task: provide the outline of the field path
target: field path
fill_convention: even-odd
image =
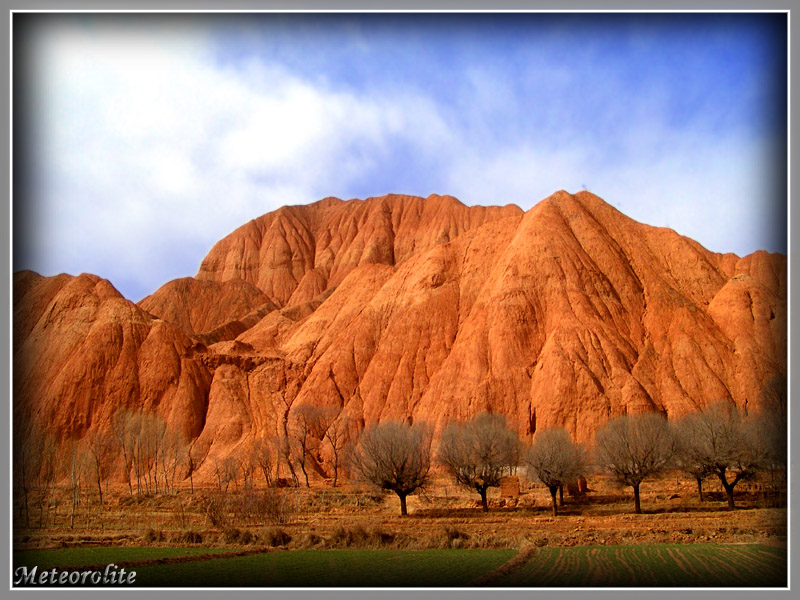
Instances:
[[[519,569],[534,558],[538,549],[534,546],[523,546],[517,554],[509,560],[498,567],[476,578],[469,583],[470,587],[476,587],[491,586],[494,581],[505,577]]]

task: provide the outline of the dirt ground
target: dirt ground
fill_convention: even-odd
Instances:
[[[778,546],[786,545],[787,517],[784,494],[774,494],[769,478],[738,484],[735,510],[729,510],[719,481],[705,481],[706,502],[699,502],[695,483],[674,472],[642,484],[642,514],[634,514],[631,488],[620,488],[603,476],[588,477],[588,493],[576,498],[565,492],[565,504],[554,518],[547,488],[520,480],[518,495],[493,488],[489,492],[490,511],[481,511],[478,495],[439,475],[425,491],[408,498],[409,517],[400,517],[398,497],[392,493],[380,493],[354,483],[332,488],[329,482],[314,481],[311,488],[286,488],[277,492],[285,505],[278,518],[228,516],[227,524],[212,524],[207,508],[209,499],[220,495],[213,488],[187,489],[173,495],[131,496],[126,487],[110,490],[102,507],[88,490],[72,517],[72,504],[67,489],[54,494],[46,509],[34,503],[29,507],[29,527],[25,527],[19,502],[15,508],[14,548],[18,550],[107,545],[180,545],[229,546],[265,542],[265,530],[278,528],[289,536],[288,548],[382,546],[406,548],[462,547],[469,548],[518,548],[529,545],[550,546],[691,543],[761,543]],[[227,497],[245,497],[246,493],[231,486]],[[253,536],[231,536],[229,530],[253,532]],[[187,539],[186,532],[199,534]],[[255,493],[264,491],[256,483]]]

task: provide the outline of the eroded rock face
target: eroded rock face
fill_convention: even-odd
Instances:
[[[239,279],[220,282],[198,279],[187,277],[169,282],[139,302],[138,306],[153,315],[169,322],[188,335],[205,334],[218,329],[233,321],[240,320],[256,309],[261,309],[265,313],[278,308],[264,293],[253,285]]]
[[[648,227],[632,221],[590,193],[571,195],[561,192],[545,200],[523,216],[491,223],[408,259],[367,302],[348,292],[339,313],[357,314],[356,320],[326,326],[322,335],[309,334],[313,316],[282,344],[289,357],[312,366],[298,398],[323,404],[343,403],[368,422],[388,418],[410,417],[442,425],[448,419],[465,419],[484,409],[508,414],[521,434],[532,434],[537,427],[566,426],[580,441],[589,441],[597,428],[615,415],[655,410],[677,418],[700,405],[724,398],[755,407],[761,386],[773,373],[786,371],[785,257],[760,253],[743,259],[715,254],[669,230]]]
[[[361,201],[329,198],[310,205],[285,207],[247,223],[216,244],[202,262],[196,279],[218,281],[243,280],[256,286],[282,306],[306,302],[342,281],[353,268],[367,264],[397,265],[416,253],[456,238],[460,234],[490,221],[522,213],[517,206],[494,207],[466,206],[451,196],[431,196],[426,199],[396,194]]]
[[[202,431],[211,377],[208,369],[190,356],[193,342],[169,323],[151,316],[126,299],[107,281],[93,275],[43,277],[27,272],[15,274],[14,285],[15,344],[14,349],[14,398],[15,416],[31,420],[55,435],[58,440],[82,437],[90,429],[109,430],[114,413],[119,410],[141,410],[158,413],[173,427],[194,438]]]
[[[592,194],[558,192],[523,214],[518,208],[467,207],[448,197],[413,198],[397,196],[345,202],[331,198],[309,206],[284,208],[248,223],[218,243],[203,262],[196,278],[172,282],[136,306],[120,297],[109,283],[94,276],[43,278],[31,273],[15,274],[14,319],[14,406],[47,423],[61,437],[80,437],[92,428],[105,427],[117,408],[137,406],[162,414],[171,426],[183,428],[195,442],[200,477],[213,478],[213,461],[239,453],[255,438],[282,436],[299,405],[312,404],[347,413],[354,431],[372,422],[392,418],[427,421],[439,428],[450,419],[466,419],[483,410],[504,413],[522,436],[553,425],[565,426],[579,441],[590,441],[595,430],[615,415],[657,410],[674,418],[723,397],[755,409],[761,387],[776,373],[786,373],[786,256],[759,252],[743,258],[713,253],[673,231],[635,223]]]

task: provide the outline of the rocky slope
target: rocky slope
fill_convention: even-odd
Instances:
[[[123,297],[109,282],[94,275],[43,277],[31,272],[21,272],[14,275],[14,408],[17,421],[27,421],[54,434],[58,440],[82,437],[90,429],[108,430],[117,410],[142,410],[157,413],[187,436],[194,437],[202,431],[208,399],[205,392],[211,381],[210,372],[192,356],[194,342],[167,322],[154,318]]]
[[[145,407],[194,439],[198,460],[229,455],[258,436],[280,436],[298,405],[313,404],[350,415],[353,429],[386,418],[425,420],[436,426],[486,410],[503,412],[523,436],[550,425],[565,425],[580,441],[590,441],[594,430],[614,415],[656,410],[675,418],[705,403],[724,398],[755,409],[761,387],[774,374],[786,371],[786,256],[759,252],[746,257],[713,253],[671,230],[636,223],[590,193],[557,192],[524,214],[516,207],[467,207],[452,198],[390,196],[362,201],[324,200],[308,206],[282,208],[250,222],[217,243],[203,262],[196,277],[170,282],[137,306],[120,297],[109,283],[93,276],[43,278],[29,272],[14,275],[14,392],[16,409],[43,423],[61,438],[81,436],[92,428],[107,428],[118,407]],[[210,460],[200,472],[210,478]]]

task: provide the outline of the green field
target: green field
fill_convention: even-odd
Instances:
[[[691,545],[625,546],[596,546],[564,548],[543,548],[536,551],[532,558],[519,569],[491,584],[506,587],[628,587],[785,587],[787,583],[787,550],[758,545],[733,545],[695,544]]]
[[[464,586],[480,575],[501,565],[516,554],[516,550],[436,550],[414,551],[392,550],[298,550],[273,552],[264,554],[191,563],[147,566],[137,570],[137,583],[142,586],[233,587],[415,587]]]
[[[136,587],[449,587],[472,586],[475,579],[502,565],[518,553],[514,550],[279,550],[235,557],[210,556],[196,561],[132,565],[128,569],[136,570]],[[690,545],[553,547],[536,549],[527,562],[484,583],[490,587],[781,587],[787,584],[787,550],[758,545],[694,544]],[[159,558],[195,556],[224,551],[198,548],[118,547],[114,548],[84,548],[14,553],[14,565],[38,565],[40,569],[149,560]]]
[[[199,547],[87,547],[50,550],[18,551],[13,553],[13,567],[38,565],[40,570],[56,567],[69,567],[115,563],[187,556],[226,553],[227,549],[210,549]]]

